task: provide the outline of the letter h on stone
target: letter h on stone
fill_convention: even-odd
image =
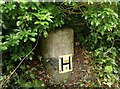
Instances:
[[[65,73],[71,71],[72,71],[72,54],[67,54],[69,55],[65,55],[59,56],[59,73]]]

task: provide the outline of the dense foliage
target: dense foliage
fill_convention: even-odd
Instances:
[[[85,44],[87,48],[91,51],[93,51],[94,61],[95,62],[91,64],[95,64],[95,72],[100,80],[101,78],[102,85],[106,85],[110,87],[113,85],[113,87],[118,87],[119,82],[119,71],[120,73],[119,66],[118,67],[117,63],[119,59],[120,48],[119,44],[120,40],[120,29],[118,27],[119,22],[117,10],[117,6],[113,3],[112,5],[106,5],[107,7],[103,6],[105,5],[98,6],[100,5],[95,6],[91,6],[85,11],[84,15],[83,15],[87,22],[85,23],[88,25],[89,29],[88,34],[85,38],[83,44]]]
[[[18,63],[19,62],[31,51],[35,44],[38,40],[38,37],[41,36],[47,37],[49,32],[52,27],[52,29],[55,27],[61,27],[64,23],[63,18],[63,14],[62,12],[56,4],[50,3],[42,3],[34,2],[36,3],[30,2],[25,2],[27,3],[19,2],[20,3],[14,2],[7,2],[4,4],[2,4],[1,8],[3,9],[1,10],[2,16],[2,42],[0,43],[2,46],[0,47],[3,52],[3,64],[7,67],[3,67],[4,73],[9,74]],[[26,58],[26,60],[32,60],[33,58],[34,52],[31,52]],[[28,80],[24,80],[25,83]],[[27,74],[28,76],[30,75],[28,74]],[[24,71],[23,68],[22,70]],[[23,77],[24,78],[26,75]],[[22,80],[21,83],[23,82]],[[26,66],[25,64],[24,66]],[[21,66],[20,68],[22,68]]]
[[[86,48],[92,53],[91,64],[93,67],[93,72],[97,77],[99,79],[100,83],[95,85],[95,84],[90,86],[92,87],[104,86],[113,87],[118,87],[120,82],[119,81],[120,66],[119,64],[120,58],[119,60],[120,52],[120,35],[118,12],[117,5],[119,4],[113,3],[95,3],[91,5],[87,3],[52,3],[32,2],[7,2],[1,5],[1,11],[2,17],[1,21],[2,25],[2,36],[0,36],[2,40],[2,42],[0,42],[0,50],[2,50],[3,56],[3,76],[0,80],[3,80],[7,78],[18,64],[21,61],[25,58],[26,61],[18,68],[20,69],[14,72],[12,79],[11,77],[11,82],[8,83],[8,85],[27,86],[35,86],[42,87],[43,82],[41,80],[37,80],[35,77],[36,68],[30,69],[30,65],[35,55],[33,50],[32,49],[36,46],[38,42],[39,36],[42,36],[47,37],[49,32],[52,29],[56,27],[60,27],[67,26],[72,27],[75,29],[75,33],[80,42],[82,46]],[[7,81],[3,81],[4,84]]]
[[[120,52],[120,31],[119,24],[120,22],[118,12],[119,14],[119,8],[118,10],[119,4],[114,2],[110,3],[106,2],[108,3],[95,3],[91,5],[87,5],[84,3],[72,3],[69,8],[71,9],[68,9],[72,11],[68,17],[72,20],[70,21],[69,19],[69,24],[74,24],[76,25],[72,26],[75,30],[75,34],[77,34],[77,38],[79,39],[81,46],[85,47],[88,51],[89,49],[89,54],[85,55],[90,58],[91,63],[90,64],[92,67],[91,72],[97,76],[98,85],[94,83],[93,86],[91,81],[91,87],[103,86],[115,87],[119,87],[119,79],[120,67],[119,63],[120,59],[119,60]],[[81,85],[84,86],[84,85],[85,84]],[[91,57],[92,55],[92,59]],[[81,12],[83,13],[80,13]]]

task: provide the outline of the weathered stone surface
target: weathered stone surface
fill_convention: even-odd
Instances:
[[[59,74],[59,69],[58,71],[59,63],[59,56],[69,54],[74,54],[74,36],[73,29],[69,28],[65,28],[61,29],[55,29],[48,34],[50,35],[46,38],[41,38],[40,41],[40,48],[42,57],[49,60],[46,64],[46,68],[47,68],[49,74],[51,75],[53,82],[62,82],[66,81],[66,79],[70,77],[71,73],[72,72],[62,73],[64,74]]]

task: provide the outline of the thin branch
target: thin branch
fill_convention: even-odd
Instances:
[[[83,12],[76,12],[69,10],[64,10],[65,13],[74,14],[83,14]]]
[[[33,51],[36,47],[38,43],[39,38],[39,34],[37,40],[37,41],[33,49],[23,58],[17,66],[12,72],[12,74],[11,72],[9,76],[8,74],[8,76],[5,80],[3,84],[3,86],[4,88],[6,84],[7,84],[11,77],[20,66],[23,62]]]

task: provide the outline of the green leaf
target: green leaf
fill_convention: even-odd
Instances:
[[[4,50],[2,51],[7,50],[7,46],[1,46],[0,48],[0,52],[2,50]]]
[[[4,4],[6,2],[2,0],[0,1],[0,5]]]
[[[88,0],[88,4],[93,4],[93,1],[92,0]]]
[[[12,57],[13,60],[16,61],[20,58],[19,57],[17,54],[13,54]]]
[[[35,38],[30,38],[32,37],[28,38],[33,42],[37,41],[36,40]]]
[[[28,39],[27,36],[24,40],[25,43]]]
[[[39,23],[44,26],[45,24],[45,26],[50,24],[46,21],[43,21]]]
[[[111,73],[113,70],[112,66],[106,66],[105,68],[105,72]]]
[[[43,34],[45,38],[48,37],[48,32],[46,31],[45,30]]]
[[[40,21],[37,21],[33,24],[40,24]]]
[[[94,21],[91,21],[91,25],[94,25]]]
[[[53,22],[50,18],[47,18],[48,21]]]
[[[31,56],[28,57],[30,58],[28,59],[33,60],[33,57]]]
[[[0,80],[1,82],[4,78],[4,76],[0,76]]]
[[[26,82],[23,87],[32,87],[32,83],[30,82]]]
[[[101,35],[104,35],[104,31],[101,31]]]
[[[113,82],[108,82],[104,84],[108,85],[110,88],[113,84]]]
[[[89,17],[85,16],[85,20]]]
[[[37,35],[37,33],[29,33],[29,35],[31,35],[33,37]]]
[[[40,80],[35,80],[34,88],[35,87],[41,87],[42,81]]]
[[[96,21],[96,26],[98,26],[100,24],[99,21]]]
[[[33,80],[35,77],[35,75],[31,73],[30,76]]]
[[[104,15],[100,18],[104,19],[105,16]]]
[[[22,21],[17,21],[17,26],[20,26],[22,23]]]

